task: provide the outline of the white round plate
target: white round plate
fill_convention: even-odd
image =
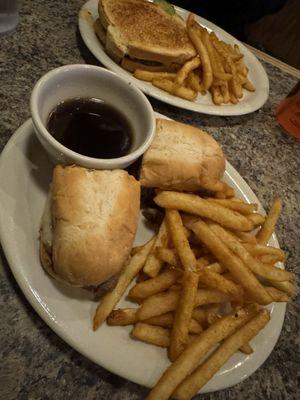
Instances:
[[[31,120],[29,120],[16,131],[9,141],[0,157],[0,225],[1,243],[11,269],[20,287],[33,307],[45,322],[64,340],[83,355],[114,373],[139,384],[152,387],[169,364],[164,348],[163,349],[131,339],[129,335],[131,327],[109,327],[105,324],[96,332],[92,332],[92,318],[97,304],[92,299],[92,294],[83,289],[69,287],[53,280],[43,270],[39,261],[39,224],[46,198],[53,167],[43,149],[35,137]],[[250,375],[264,362],[271,352],[280,334],[285,312],[285,304],[276,303],[270,306],[271,320],[264,330],[253,340],[254,354],[247,356],[240,353],[235,354],[202,390],[202,392],[216,391],[236,384]],[[234,168],[227,162],[225,181],[235,188],[236,196],[249,202],[259,202],[252,191]],[[143,244],[152,234],[141,217],[135,244]],[[135,305],[122,298],[117,307],[134,307]],[[274,234],[269,244],[278,247],[277,239]]]
[[[254,84],[256,88],[255,92],[251,93],[245,90],[243,97],[237,105],[230,104],[219,106],[214,105],[209,94],[202,96],[198,95],[196,101],[192,102],[172,95],[155,87],[150,83],[136,79],[131,73],[125,70],[112,60],[105,52],[103,46],[95,34],[90,18],[86,18],[85,13],[79,12],[79,29],[84,42],[91,52],[104,66],[120,75],[124,77],[141,89],[144,93],[164,102],[181,108],[206,114],[225,116],[241,115],[253,112],[260,108],[267,100],[269,93],[269,83],[267,75],[261,64],[255,56],[241,43],[232,36],[217,26],[203,18],[195,16],[196,20],[210,31],[211,29],[217,34],[219,38],[230,44],[238,44],[244,56],[245,63],[249,68],[249,78]],[[90,0],[81,8],[90,12],[95,21],[98,17],[98,0]],[[175,6],[176,12],[186,21],[189,11]]]

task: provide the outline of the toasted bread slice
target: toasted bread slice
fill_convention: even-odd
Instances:
[[[142,60],[154,61],[159,62],[164,65],[169,65],[172,63],[182,64],[197,54],[187,35],[184,21],[177,15],[170,15],[156,4],[143,0],[100,0],[98,9],[99,11],[99,18],[103,27],[107,31],[106,46],[107,52],[111,55],[115,52],[114,59],[120,59],[121,55]]]

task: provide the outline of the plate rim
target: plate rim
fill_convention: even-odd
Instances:
[[[47,304],[43,304],[38,298],[38,293],[35,292],[28,281],[15,265],[14,256],[10,249],[10,244],[11,240],[5,232],[3,221],[3,206],[0,212],[0,238],[3,250],[10,269],[12,273],[28,302],[41,318],[53,331],[56,334],[70,346],[79,353],[96,364],[104,368],[113,373],[142,386],[149,387],[138,382],[138,380],[134,380],[131,376],[119,372],[119,368],[113,368],[107,360],[101,361],[86,351],[84,347],[79,345],[73,338],[71,334],[66,332],[66,328],[62,327],[47,308]],[[267,359],[273,350],[278,340],[281,333],[286,311],[286,304],[281,302],[278,306],[278,316],[279,324],[277,324],[277,330],[271,347],[263,360],[254,366],[251,370],[251,372],[244,375],[237,381],[227,384],[221,388],[211,389],[199,392],[204,393],[217,391],[225,389],[235,385],[241,382],[252,375]],[[0,158],[0,171],[2,170],[2,166],[5,162],[6,158],[17,139],[22,135],[24,130],[29,130],[32,125],[31,119],[29,119],[20,126],[10,138],[2,152]],[[258,200],[255,194],[250,187],[234,167],[228,162],[225,168],[229,167],[231,173],[237,174],[238,176]],[[276,246],[280,248],[276,235],[273,233],[273,239],[275,239]],[[162,114],[156,113],[157,117],[165,117]],[[258,201],[260,208],[262,204]],[[24,135],[25,141],[27,135]],[[0,190],[1,188],[1,182],[0,180]],[[0,176],[1,179],[1,171]],[[0,202],[1,205],[1,197]]]
[[[99,47],[95,50],[94,45],[90,40],[89,36],[86,32],[86,28],[89,23],[81,17],[81,11],[88,8],[91,4],[97,3],[97,0],[88,0],[81,8],[78,14],[78,24],[81,37],[86,46],[98,61],[107,68],[118,74],[120,74],[130,82],[135,85],[147,95],[165,103],[183,109],[208,115],[227,116],[236,116],[245,115],[256,111],[264,105],[269,96],[269,81],[268,76],[261,63],[251,51],[245,47],[243,43],[227,32],[213,23],[195,14],[195,18],[211,29],[217,29],[222,35],[229,36],[231,40],[238,44],[244,53],[255,63],[256,68],[264,82],[263,86],[265,90],[261,94],[257,102],[253,105],[242,101],[235,105],[226,106],[228,105],[217,106],[212,103],[210,105],[192,102],[171,95],[163,91],[135,78],[132,74],[125,70],[111,59],[106,53],[98,41]],[[174,5],[177,12],[184,14],[190,11]],[[97,54],[98,50],[102,53],[100,58]],[[95,34],[93,34],[98,42]]]

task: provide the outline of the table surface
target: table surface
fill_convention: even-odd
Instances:
[[[114,400],[121,399],[132,400],[145,398],[147,389],[125,380],[90,362],[71,348],[50,330],[29,305],[15,282],[4,255],[1,250],[0,278],[0,399],[15,399],[107,399]],[[283,198],[284,206],[277,230],[280,245],[288,253],[287,269],[296,272],[299,255],[299,242],[300,222],[299,217],[300,143],[285,135],[278,126],[274,117],[275,107],[295,84],[298,79],[274,66],[263,62],[270,80],[270,97],[262,109],[249,115],[238,117],[221,117],[207,116],[175,108],[150,98],[155,110],[180,121],[198,126],[212,134],[222,145],[227,158],[245,179],[261,201],[264,207],[268,208],[273,197],[279,193]],[[31,90],[36,80],[47,71],[64,64],[81,63],[99,64],[85,47],[78,32],[77,13],[84,2],[79,0],[58,1],[54,0],[35,1],[23,0],[20,15],[20,22],[14,34],[0,38],[0,145],[1,151],[14,131],[29,117],[29,99]],[[288,305],[283,329],[275,349],[261,368],[245,381],[227,390],[195,397],[205,399],[295,399],[300,397],[296,376],[299,370],[299,321],[297,317],[298,304],[296,300]]]

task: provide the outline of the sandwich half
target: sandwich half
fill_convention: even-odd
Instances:
[[[185,23],[176,13],[171,15],[158,5],[154,3],[144,0],[99,0],[98,10],[99,12],[99,18],[95,23],[95,31],[110,57],[120,64],[126,69],[133,72],[136,68],[140,68],[155,71],[166,71],[178,69],[183,63],[196,55],[196,52],[188,37],[186,30]]]
[[[195,127],[174,121],[163,119],[156,119],[156,132],[155,137],[150,147],[143,155],[142,164],[140,174],[140,182],[142,186],[158,188],[169,190],[190,191],[197,191],[205,187],[208,182],[219,182],[223,175],[225,170],[225,158],[222,150],[218,143],[207,133]]]
[[[40,235],[40,259],[45,270],[54,278],[74,286],[97,286],[108,280],[120,272],[129,257],[137,228],[140,204],[140,184],[124,170],[105,171],[91,170],[75,166],[58,166],[54,168],[53,178],[41,224]]]

